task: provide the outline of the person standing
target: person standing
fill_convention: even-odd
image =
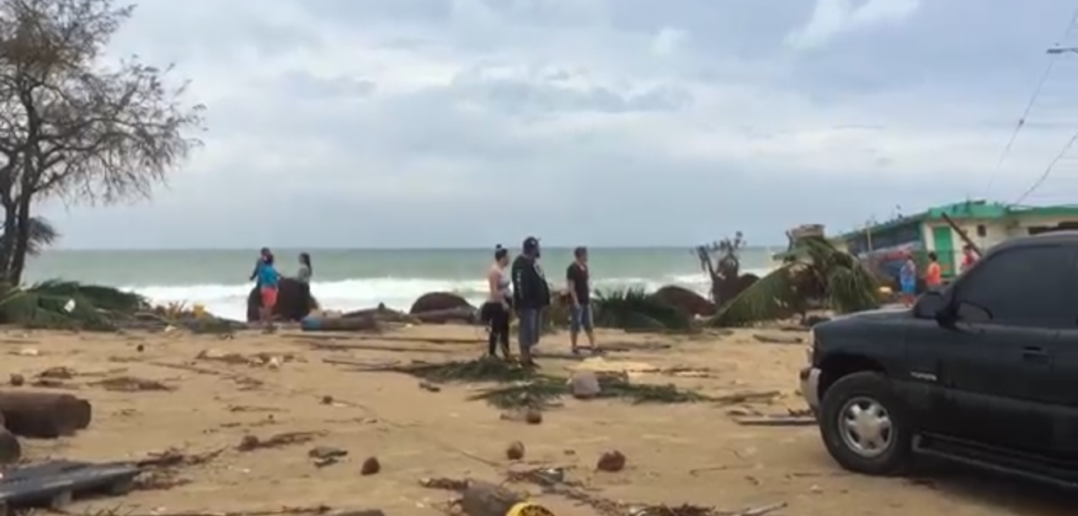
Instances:
[[[511,269],[511,280],[513,291],[513,304],[518,316],[518,343],[521,363],[526,366],[535,366],[531,352],[533,347],[538,344],[542,328],[542,312],[550,303],[550,290],[539,262],[541,253],[538,239],[534,237],[527,237],[522,244],[522,252],[513,262]]]
[[[250,281],[255,281],[257,278],[259,269],[264,262],[268,256],[273,256],[270,250],[267,246],[260,249],[259,256],[249,278]]]
[[[961,272],[963,272],[969,268],[977,261],[977,257],[975,252],[972,246],[967,243],[963,248],[962,259],[960,269]]]
[[[916,294],[916,281],[917,277],[916,270],[916,266],[911,253],[907,252],[906,259],[899,272],[899,282],[902,301],[904,305],[911,306]]]
[[[500,245],[495,247],[494,262],[487,271],[488,298],[481,309],[481,319],[488,324],[488,355],[496,358],[499,345],[506,361],[512,357],[509,348],[510,315],[512,295],[510,288],[511,282],[509,275],[505,269],[509,262],[508,250]]]
[[[592,353],[596,352],[592,312],[590,302],[590,278],[588,264],[588,253],[586,248],[581,246],[574,249],[574,260],[567,268],[566,273],[567,289],[572,303],[570,317],[570,339],[571,349],[574,354],[579,351],[578,344],[579,335],[582,329],[585,333]]]
[[[926,268],[924,278],[926,288],[930,290],[936,290],[942,286],[942,273],[941,268],[938,262],[938,255],[934,252],[929,252],[928,255],[929,262]]]
[[[296,275],[296,279],[304,284],[309,285],[313,275],[313,267],[309,253],[305,252],[300,252],[298,259],[300,264]]]
[[[261,302],[260,309],[260,318],[264,328],[264,332],[269,333],[273,332],[275,328],[272,323],[273,311],[277,301],[278,287],[280,279],[280,275],[274,266],[274,256],[270,253],[266,253],[256,268],[255,274]]]

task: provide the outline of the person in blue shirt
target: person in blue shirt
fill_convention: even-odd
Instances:
[[[274,259],[272,253],[266,253],[256,266],[255,274],[256,284],[259,289],[261,303],[260,310],[261,321],[266,332],[271,332],[275,329],[272,323],[273,310],[277,302],[278,286],[280,279],[280,275],[274,266]]]
[[[899,272],[899,283],[902,302],[907,306],[911,306],[916,298],[917,269],[916,264],[913,259],[912,253],[906,253],[906,259]]]

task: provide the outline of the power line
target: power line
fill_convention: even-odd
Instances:
[[[985,192],[985,198],[990,193],[995,181],[1019,134],[1024,127],[1027,119],[1052,71],[1059,56],[1063,52],[1053,52],[1049,50],[1049,61],[1043,73],[1040,77],[1027,104],[1015,126],[990,176]],[[1078,8],[1076,8],[1072,15],[1066,29],[1058,41],[1063,41],[1070,35],[1078,21]]]
[[[1039,187],[1044,183],[1056,165],[1067,153],[1070,149],[1078,140],[1078,131],[1076,131],[1067,143],[1038,178],[1012,205],[1018,205],[1023,201]]]

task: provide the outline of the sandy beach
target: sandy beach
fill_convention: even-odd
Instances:
[[[630,504],[696,504],[730,512],[782,503],[788,506],[771,514],[792,516],[946,514],[951,516],[1062,515],[1067,505],[1042,489],[960,472],[947,472],[925,479],[870,478],[842,472],[824,451],[815,426],[765,427],[739,425],[731,414],[784,414],[805,408],[796,390],[796,371],[804,361],[804,345],[760,344],[747,329],[722,335],[662,336],[600,331],[600,341],[632,349],[607,354],[604,360],[659,371],[632,375],[633,382],[671,383],[715,396],[775,390],[781,394],[754,403],[706,402],[672,405],[631,404],[620,400],[562,400],[563,406],[546,411],[541,425],[503,419],[496,408],[466,398],[479,386],[443,385],[438,393],[423,389],[415,378],[398,373],[366,372],[324,360],[371,364],[475,358],[482,351],[482,344],[411,342],[407,338],[479,339],[482,335],[476,327],[426,326],[399,330],[380,336],[241,332],[231,339],[185,333],[80,334],[13,330],[0,333],[0,346],[5,354],[3,376],[22,374],[30,382],[48,368],[67,368],[72,377],[54,381],[53,389],[68,389],[94,403],[94,423],[77,435],[54,440],[24,440],[24,455],[33,460],[50,457],[106,461],[135,460],[173,448],[195,459],[157,474],[153,485],[122,497],[88,499],[70,507],[75,513],[116,508],[135,514],[226,513],[268,514],[288,508],[327,507],[333,511],[380,508],[388,515],[435,514],[452,493],[418,485],[426,477],[470,478],[502,482],[508,470],[544,466],[565,468],[567,479],[593,498]],[[601,514],[595,509],[527,483],[509,483],[511,489],[528,491],[559,514]],[[263,439],[290,432],[309,432],[306,442],[242,451],[236,448],[247,434]],[[120,376],[157,381],[172,390],[113,391],[100,382]],[[623,472],[596,472],[596,458],[606,450],[619,450],[629,459]],[[348,451],[339,463],[319,468],[307,454],[319,445]],[[505,447],[516,439],[526,446],[525,460],[515,465],[505,458]],[[577,360],[542,358],[544,371],[557,371],[580,365]],[[380,460],[380,473],[361,476],[360,465],[370,455]],[[565,334],[547,337],[542,346],[548,351],[565,349]],[[691,374],[662,372],[687,365],[697,370]]]

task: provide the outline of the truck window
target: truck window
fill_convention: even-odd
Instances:
[[[1072,294],[1075,284],[1074,254],[1070,248],[1061,246],[1029,246],[1005,250],[988,258],[956,285],[955,298],[959,303],[959,318],[968,322],[990,322],[1004,325],[1042,327],[1075,327],[1078,310],[1071,306]]]

